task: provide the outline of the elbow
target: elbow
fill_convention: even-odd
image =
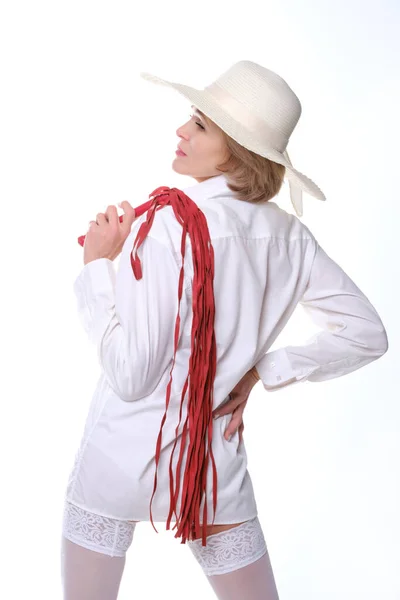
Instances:
[[[146,395],[140,377],[134,377],[126,375],[122,376],[120,371],[116,377],[114,373],[109,373],[109,380],[111,388],[117,397],[121,400],[128,403],[136,401]]]
[[[118,396],[122,401],[127,402],[132,402],[136,400],[137,398],[136,396],[132,394],[128,394],[121,390],[118,390],[117,393]]]
[[[378,358],[382,356],[387,352],[389,347],[387,334],[384,328],[382,334],[382,335],[379,343],[377,347],[377,358]]]
[[[158,381],[156,374],[153,369],[150,369],[151,359],[149,355],[140,356],[139,351],[129,353],[124,347],[114,354],[116,355],[104,357],[100,352],[100,360],[107,382],[115,395],[124,402],[130,403],[145,398],[151,394],[156,386],[154,383]]]
[[[120,399],[125,402],[133,402],[140,399],[144,398],[148,395],[147,391],[139,385],[138,387],[137,383],[131,386],[119,386],[118,391],[117,389],[117,394]]]
[[[159,387],[163,394],[166,394],[168,382],[171,376],[170,368],[172,363],[172,359],[168,360],[165,365],[161,365],[154,360],[150,354],[143,363],[147,367],[133,371],[132,369],[125,369],[125,375],[122,380],[119,397],[126,402],[131,402],[144,399],[154,394]],[[169,356],[169,351],[164,351],[165,356]],[[173,390],[171,387],[170,394],[173,395]]]
[[[387,333],[381,322],[380,324],[379,331],[374,330],[374,335],[373,344],[371,341],[370,345],[371,351],[373,355],[374,359],[377,359],[384,355],[388,350],[389,347]]]
[[[125,402],[133,402],[144,398],[152,394],[154,390],[154,386],[149,384],[149,379],[144,380],[144,379],[140,377],[136,377],[133,379],[127,378],[123,384],[118,386],[117,394],[119,398]]]
[[[123,401],[128,403],[133,402],[142,398],[146,396],[148,394],[140,393],[139,390],[133,389],[135,390],[131,389],[128,390],[119,388],[116,392],[117,396]]]
[[[144,365],[149,365],[150,361],[148,356],[144,357],[143,361],[136,360],[131,355],[120,362],[115,370],[111,375],[115,384],[115,392],[122,401],[130,403],[144,398],[151,394],[154,387],[152,384],[154,377],[148,366],[146,369]],[[134,356],[139,356],[136,352]]]
[[[113,369],[109,368],[109,364],[104,365],[108,367],[105,371],[107,375],[114,393],[124,402],[132,402],[143,399],[153,394],[158,386],[165,384],[162,389],[166,390],[166,381],[165,377],[169,374],[166,371],[170,365],[171,361],[166,365],[166,369],[160,369],[160,366],[153,360],[151,356],[147,356],[139,362],[132,359],[122,361],[115,365]],[[137,365],[132,368],[132,364]]]
[[[376,327],[361,332],[354,338],[352,344],[361,360],[366,360],[367,362],[376,360],[385,354],[388,349],[388,337],[385,329],[381,323],[378,330]]]

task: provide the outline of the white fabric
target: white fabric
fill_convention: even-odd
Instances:
[[[183,189],[199,206],[206,215],[215,256],[214,288],[216,308],[217,369],[214,390],[214,410],[219,406],[246,372],[255,365],[267,390],[273,391],[297,382],[320,381],[350,373],[380,357],[387,349],[386,332],[378,314],[366,297],[345,273],[322,249],[308,228],[294,215],[289,214],[272,202],[256,205],[238,200],[229,189],[224,174]],[[91,262],[83,267],[74,284],[79,314],[88,337],[97,349],[101,372],[90,406],[81,443],[67,487],[66,499],[77,506],[105,516],[138,521],[150,521],[149,506],[154,484],[156,443],[165,409],[165,393],[171,370],[181,256],[181,228],[170,206],[157,210],[151,231],[139,250],[144,278],[137,281],[132,273],[130,255],[137,232],[146,215],[136,220],[124,245],[117,269],[111,260],[103,258]],[[232,415],[226,415],[213,422],[213,451],[218,472],[218,504],[214,524],[226,524],[247,521],[258,514],[247,463],[246,448],[236,432],[229,443],[223,435]],[[191,264],[190,243],[187,239],[185,291],[181,306],[181,335],[173,374],[172,395],[162,433],[161,456],[157,476],[157,488],[152,507],[154,521],[166,521],[169,513],[169,462],[178,423],[182,388],[187,374],[191,339]],[[322,331],[303,346],[292,346],[267,353],[270,347],[286,324],[299,302]],[[212,467],[209,463],[207,490],[208,523],[212,523]],[[179,433],[186,417],[187,399],[186,395]],[[173,466],[174,474],[180,447],[179,443],[174,454]],[[183,459],[181,477],[186,465]]]

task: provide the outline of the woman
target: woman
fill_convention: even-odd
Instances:
[[[203,91],[142,74],[151,81],[173,87],[190,101],[194,113],[177,131],[180,149],[172,165],[175,172],[192,177],[197,183],[182,190],[157,188],[153,202],[169,199],[170,204],[139,219],[126,201],[124,223],[118,228],[115,207],[109,206],[88,232],[84,250],[84,267],[75,283],[79,312],[90,339],[96,344],[102,371],[89,411],[82,440],[67,487],[62,544],[64,600],[114,600],[117,596],[128,550],[138,521],[170,522],[173,495],[178,518],[185,498],[171,492],[171,473],[182,474],[195,454],[182,444],[182,424],[190,409],[182,403],[190,365],[199,372],[216,349],[216,372],[212,374],[212,414],[204,401],[191,440],[202,441],[210,434],[213,457],[202,474],[207,483],[199,521],[187,543],[220,600],[278,600],[278,595],[247,467],[242,416],[251,389],[260,378],[268,392],[304,381],[322,381],[348,374],[382,356],[388,348],[385,329],[374,307],[344,271],[326,254],[307,227],[298,218],[302,213],[302,190],[321,200],[326,198],[315,183],[292,166],[285,148],[302,112],[299,100],[283,78],[252,61],[239,61]],[[300,302],[322,331],[302,346],[291,346],[267,352]],[[208,301],[215,310],[215,320],[203,330],[214,331],[215,347],[193,342],[193,324]],[[285,175],[289,181],[291,200],[298,216],[283,211],[272,200],[281,189]],[[178,452],[171,452],[178,438],[186,452],[179,472]],[[194,227],[191,240],[182,244],[183,226],[190,222]],[[213,274],[213,299],[205,293],[208,275]],[[118,271],[114,272],[113,261],[122,249]],[[181,206],[188,208],[185,220],[178,217]],[[196,365],[190,359],[196,349],[199,359]],[[183,249],[185,253],[184,279],[181,271]],[[178,310],[181,328],[176,329]],[[196,276],[204,276],[198,287]],[[174,490],[184,488],[180,480]],[[219,412],[221,419],[211,420]]]

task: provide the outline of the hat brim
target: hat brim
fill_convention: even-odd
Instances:
[[[327,200],[321,189],[308,177],[293,167],[283,154],[271,148],[266,148],[256,136],[246,127],[244,127],[227,113],[206,90],[202,90],[175,82],[168,81],[146,72],[141,72],[140,76],[147,81],[172,88],[182,95],[214,122],[233,139],[245,148],[286,167],[286,176],[294,185],[299,187],[307,193],[320,200]]]

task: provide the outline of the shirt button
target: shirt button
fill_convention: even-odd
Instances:
[[[271,362],[271,366],[273,367],[277,366],[275,364],[275,362]]]

